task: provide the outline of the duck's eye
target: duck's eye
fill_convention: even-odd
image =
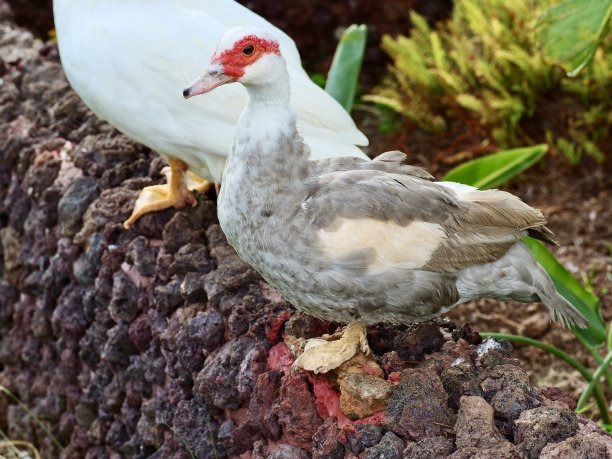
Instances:
[[[244,55],[251,56],[254,52],[255,48],[251,45],[248,45],[244,47],[242,51]]]

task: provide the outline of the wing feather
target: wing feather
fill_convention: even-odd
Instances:
[[[488,263],[501,258],[522,237],[530,231],[535,231],[548,237],[553,234],[545,227],[546,219],[540,211],[532,208],[510,193],[497,190],[480,191],[468,186],[451,186],[421,178],[418,172],[401,174],[372,169],[377,160],[364,165],[351,158],[349,162],[337,160],[328,160],[315,166],[320,174],[313,178],[313,185],[304,206],[310,223],[321,236],[327,253],[348,256],[347,248],[355,244],[355,250],[373,249],[369,269],[384,270],[385,259],[389,262],[388,269],[423,269],[438,272],[455,272],[467,267]],[[403,167],[397,152],[389,152],[378,161],[382,166],[385,158],[390,161],[391,168]],[[363,169],[343,170],[350,165],[357,165]],[[343,243],[346,240],[358,241],[354,244]],[[425,261],[423,254],[429,254]]]

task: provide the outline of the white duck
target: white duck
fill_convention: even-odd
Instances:
[[[69,82],[85,103],[94,113],[128,136],[158,152],[169,161],[168,184],[144,188],[136,203],[133,214],[125,223],[127,228],[145,213],[174,206],[178,208],[197,203],[188,189],[207,189],[211,182],[220,182],[226,158],[231,147],[238,118],[246,103],[246,91],[239,85],[224,86],[207,98],[200,98],[189,105],[183,102],[180,91],[207,62],[219,39],[228,28],[235,26],[254,26],[268,30],[278,36],[283,54],[286,58],[293,92],[292,104],[297,114],[299,128],[311,150],[313,159],[341,156],[368,158],[356,145],[367,145],[367,139],[357,128],[347,112],[330,96],[312,82],[301,66],[300,57],[294,42],[284,33],[259,16],[232,0],[54,0],[54,15],[61,59]]]

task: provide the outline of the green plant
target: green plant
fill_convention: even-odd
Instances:
[[[494,187],[506,182],[530,167],[542,158],[548,149],[547,145],[536,145],[538,146],[519,148],[495,153],[473,160],[464,163],[456,167],[447,173],[443,180],[469,184],[480,189],[485,189]]]
[[[604,35],[607,25],[612,14],[612,0],[565,0],[547,8],[538,19],[537,26],[538,36],[545,58],[562,66],[567,71],[569,76],[575,76],[585,67],[592,58]]]
[[[612,361],[612,322],[607,328],[601,317],[599,299],[588,289],[582,286],[575,277],[570,274],[540,242],[527,237],[523,241],[530,249],[538,261],[550,275],[559,293],[580,311],[590,324],[587,329],[571,328],[572,333],[593,358],[599,367],[592,373],[572,356],[549,344],[526,337],[511,334],[484,332],[480,335],[534,346],[552,354],[568,363],[580,373],[587,383],[577,406],[577,411],[583,411],[590,396],[594,397],[599,409],[601,419],[604,427],[612,426],[612,419],[604,392],[599,381],[603,376],[612,392],[612,377],[610,365]],[[499,185],[518,174],[539,159],[544,154],[545,146],[537,146],[531,148],[527,148],[495,153],[463,164],[450,171],[443,179],[486,188]],[[607,355],[602,357],[601,352],[605,348]]]
[[[492,140],[504,148],[545,141],[547,134],[551,139],[546,142],[563,152],[569,152],[574,163],[585,153],[601,160],[605,156],[596,142],[605,138],[612,124],[610,87],[612,60],[610,56],[610,42],[605,40],[595,54],[588,70],[575,79],[569,79],[561,69],[547,62],[540,51],[536,31],[537,8],[544,8],[552,2],[545,0],[536,1],[530,0],[487,0],[464,0],[455,3],[451,19],[432,28],[421,15],[411,12],[412,27],[410,36],[384,37],[381,45],[393,61],[388,78],[366,100],[385,106],[403,115],[425,130],[443,133],[454,120],[478,119],[487,129]]]
[[[341,37],[335,53],[325,86],[325,90],[331,95],[350,113],[357,93],[359,76],[364,53],[367,34],[367,27],[364,25],[352,25],[344,31]]]

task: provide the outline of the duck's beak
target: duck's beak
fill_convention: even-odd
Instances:
[[[219,65],[211,65],[204,73],[204,74],[193,82],[190,86],[183,90],[183,96],[187,99],[198,95],[207,93],[220,86],[227,83],[233,82],[236,80],[232,77],[227,75],[223,72],[223,68]]]

